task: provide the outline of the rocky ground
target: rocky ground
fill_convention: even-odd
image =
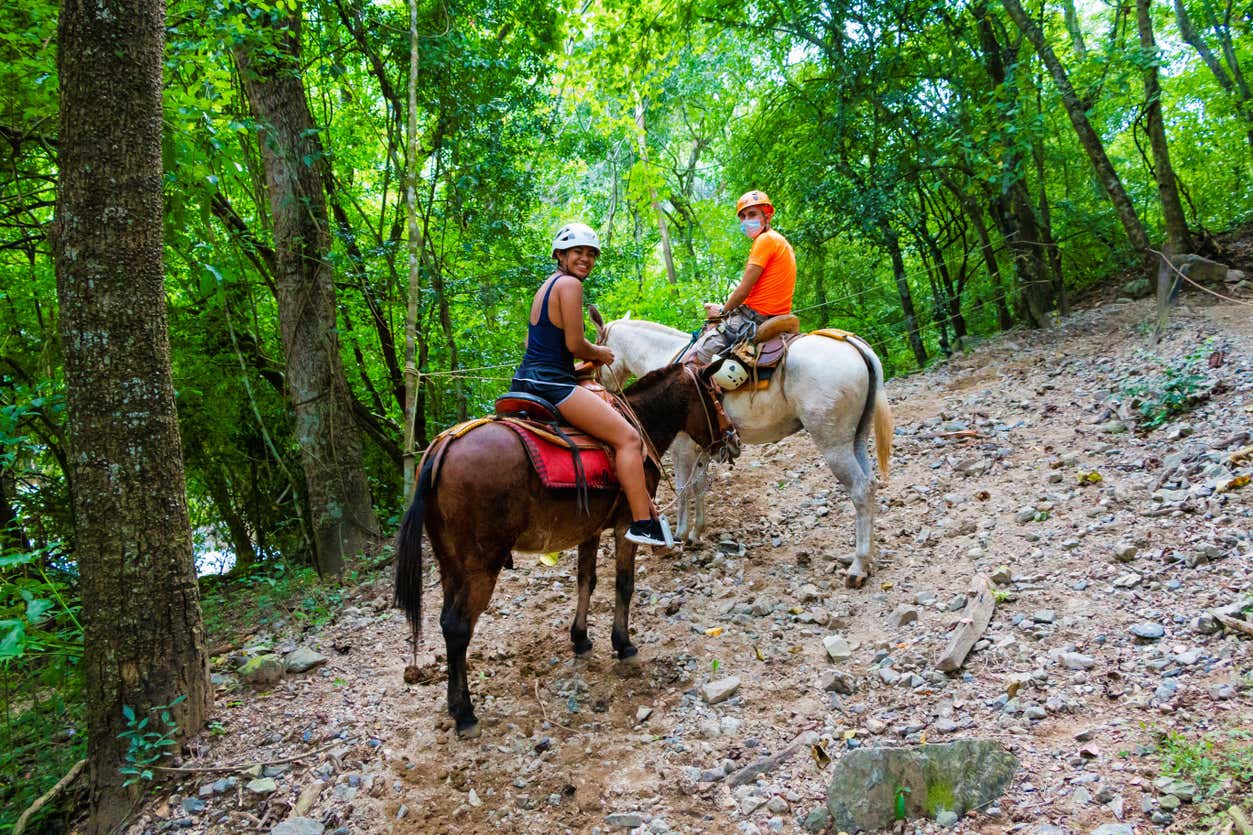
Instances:
[[[1222,630],[1206,612],[1253,595],[1253,437],[1253,314],[1249,307],[1189,294],[1159,346],[1151,341],[1151,302],[1116,302],[1075,314],[1050,331],[1007,333],[925,373],[888,383],[897,423],[891,479],[879,492],[879,563],[865,590],[845,590],[840,557],[852,549],[852,508],[804,435],[747,450],[734,468],[719,471],[710,505],[709,545],[641,559],[632,622],[641,660],[624,666],[611,658],[612,573],[606,552],[589,622],[596,647],[586,658],[573,658],[567,635],[576,595],[572,552],[551,568],[528,556],[503,575],[471,646],[471,687],[483,728],[480,739],[458,741],[446,719],[437,609],[427,611],[423,683],[406,686],[401,673],[410,659],[403,616],[389,607],[389,576],[361,586],[329,627],[300,639],[326,662],[258,689],[237,681],[239,655],[296,648],[288,633],[253,635],[244,651],[216,659],[216,723],[180,764],[188,769],[264,760],[265,769],[185,772],[163,785],[131,831],[416,833],[517,832],[799,832],[822,804],[837,761],[850,749],[976,737],[999,740],[1022,762],[1005,796],[955,823],[956,832],[1197,831],[1205,814],[1184,786],[1155,784],[1163,770],[1153,743],[1167,730],[1189,737],[1253,726],[1253,639]],[[946,676],[933,668],[977,573],[995,580],[997,606],[990,626],[959,672]],[[1196,408],[1149,432],[1132,432],[1139,412],[1128,389],[1151,389],[1168,369],[1181,399],[1197,398]],[[908,830],[940,831],[935,821],[917,821]],[[729,695],[710,686],[738,678]]]

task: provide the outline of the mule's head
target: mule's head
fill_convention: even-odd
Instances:
[[[695,405],[687,409],[686,423],[683,429],[703,450],[716,460],[726,462],[738,457],[740,450],[738,433],[723,408],[720,397],[720,390],[712,378],[713,367],[708,366],[699,370],[690,364],[681,364],[684,374],[692,385],[691,390]]]

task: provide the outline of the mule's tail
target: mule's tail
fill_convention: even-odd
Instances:
[[[869,428],[873,425],[875,437],[875,447],[880,473],[885,482],[889,474],[891,450],[894,432],[894,422],[891,408],[886,396],[881,362],[871,347],[859,338],[855,337],[848,340],[858,351],[866,364],[869,375],[869,382],[865,406],[857,430],[858,443],[863,445]]]
[[[874,413],[875,446],[880,472],[884,480],[888,478],[890,467],[890,457],[894,433],[894,421],[892,411],[885,392],[880,369],[880,373],[875,400]]]
[[[413,500],[403,519],[397,538],[396,544],[394,601],[396,605],[404,609],[413,639],[413,651],[415,655],[421,639],[421,606],[423,575],[421,540],[425,519],[425,502],[432,489],[432,467],[435,456],[427,455],[423,464]]]

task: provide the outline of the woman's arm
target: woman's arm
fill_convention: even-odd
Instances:
[[[583,307],[583,285],[576,278],[563,276],[557,279],[557,284],[554,289],[557,298],[561,316],[560,324],[564,332],[566,346],[576,358],[596,361],[608,364],[614,360],[612,351],[606,347],[593,344],[586,339],[584,330]]]

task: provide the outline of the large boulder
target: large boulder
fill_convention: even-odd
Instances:
[[[1007,789],[1018,766],[1018,759],[995,740],[959,740],[949,743],[924,745],[908,748],[865,748],[852,751],[837,762],[827,793],[827,805],[837,829],[850,832],[879,830],[890,826],[898,817],[899,806],[905,819],[934,818],[942,811],[952,812],[960,817],[968,811],[991,803]]]

